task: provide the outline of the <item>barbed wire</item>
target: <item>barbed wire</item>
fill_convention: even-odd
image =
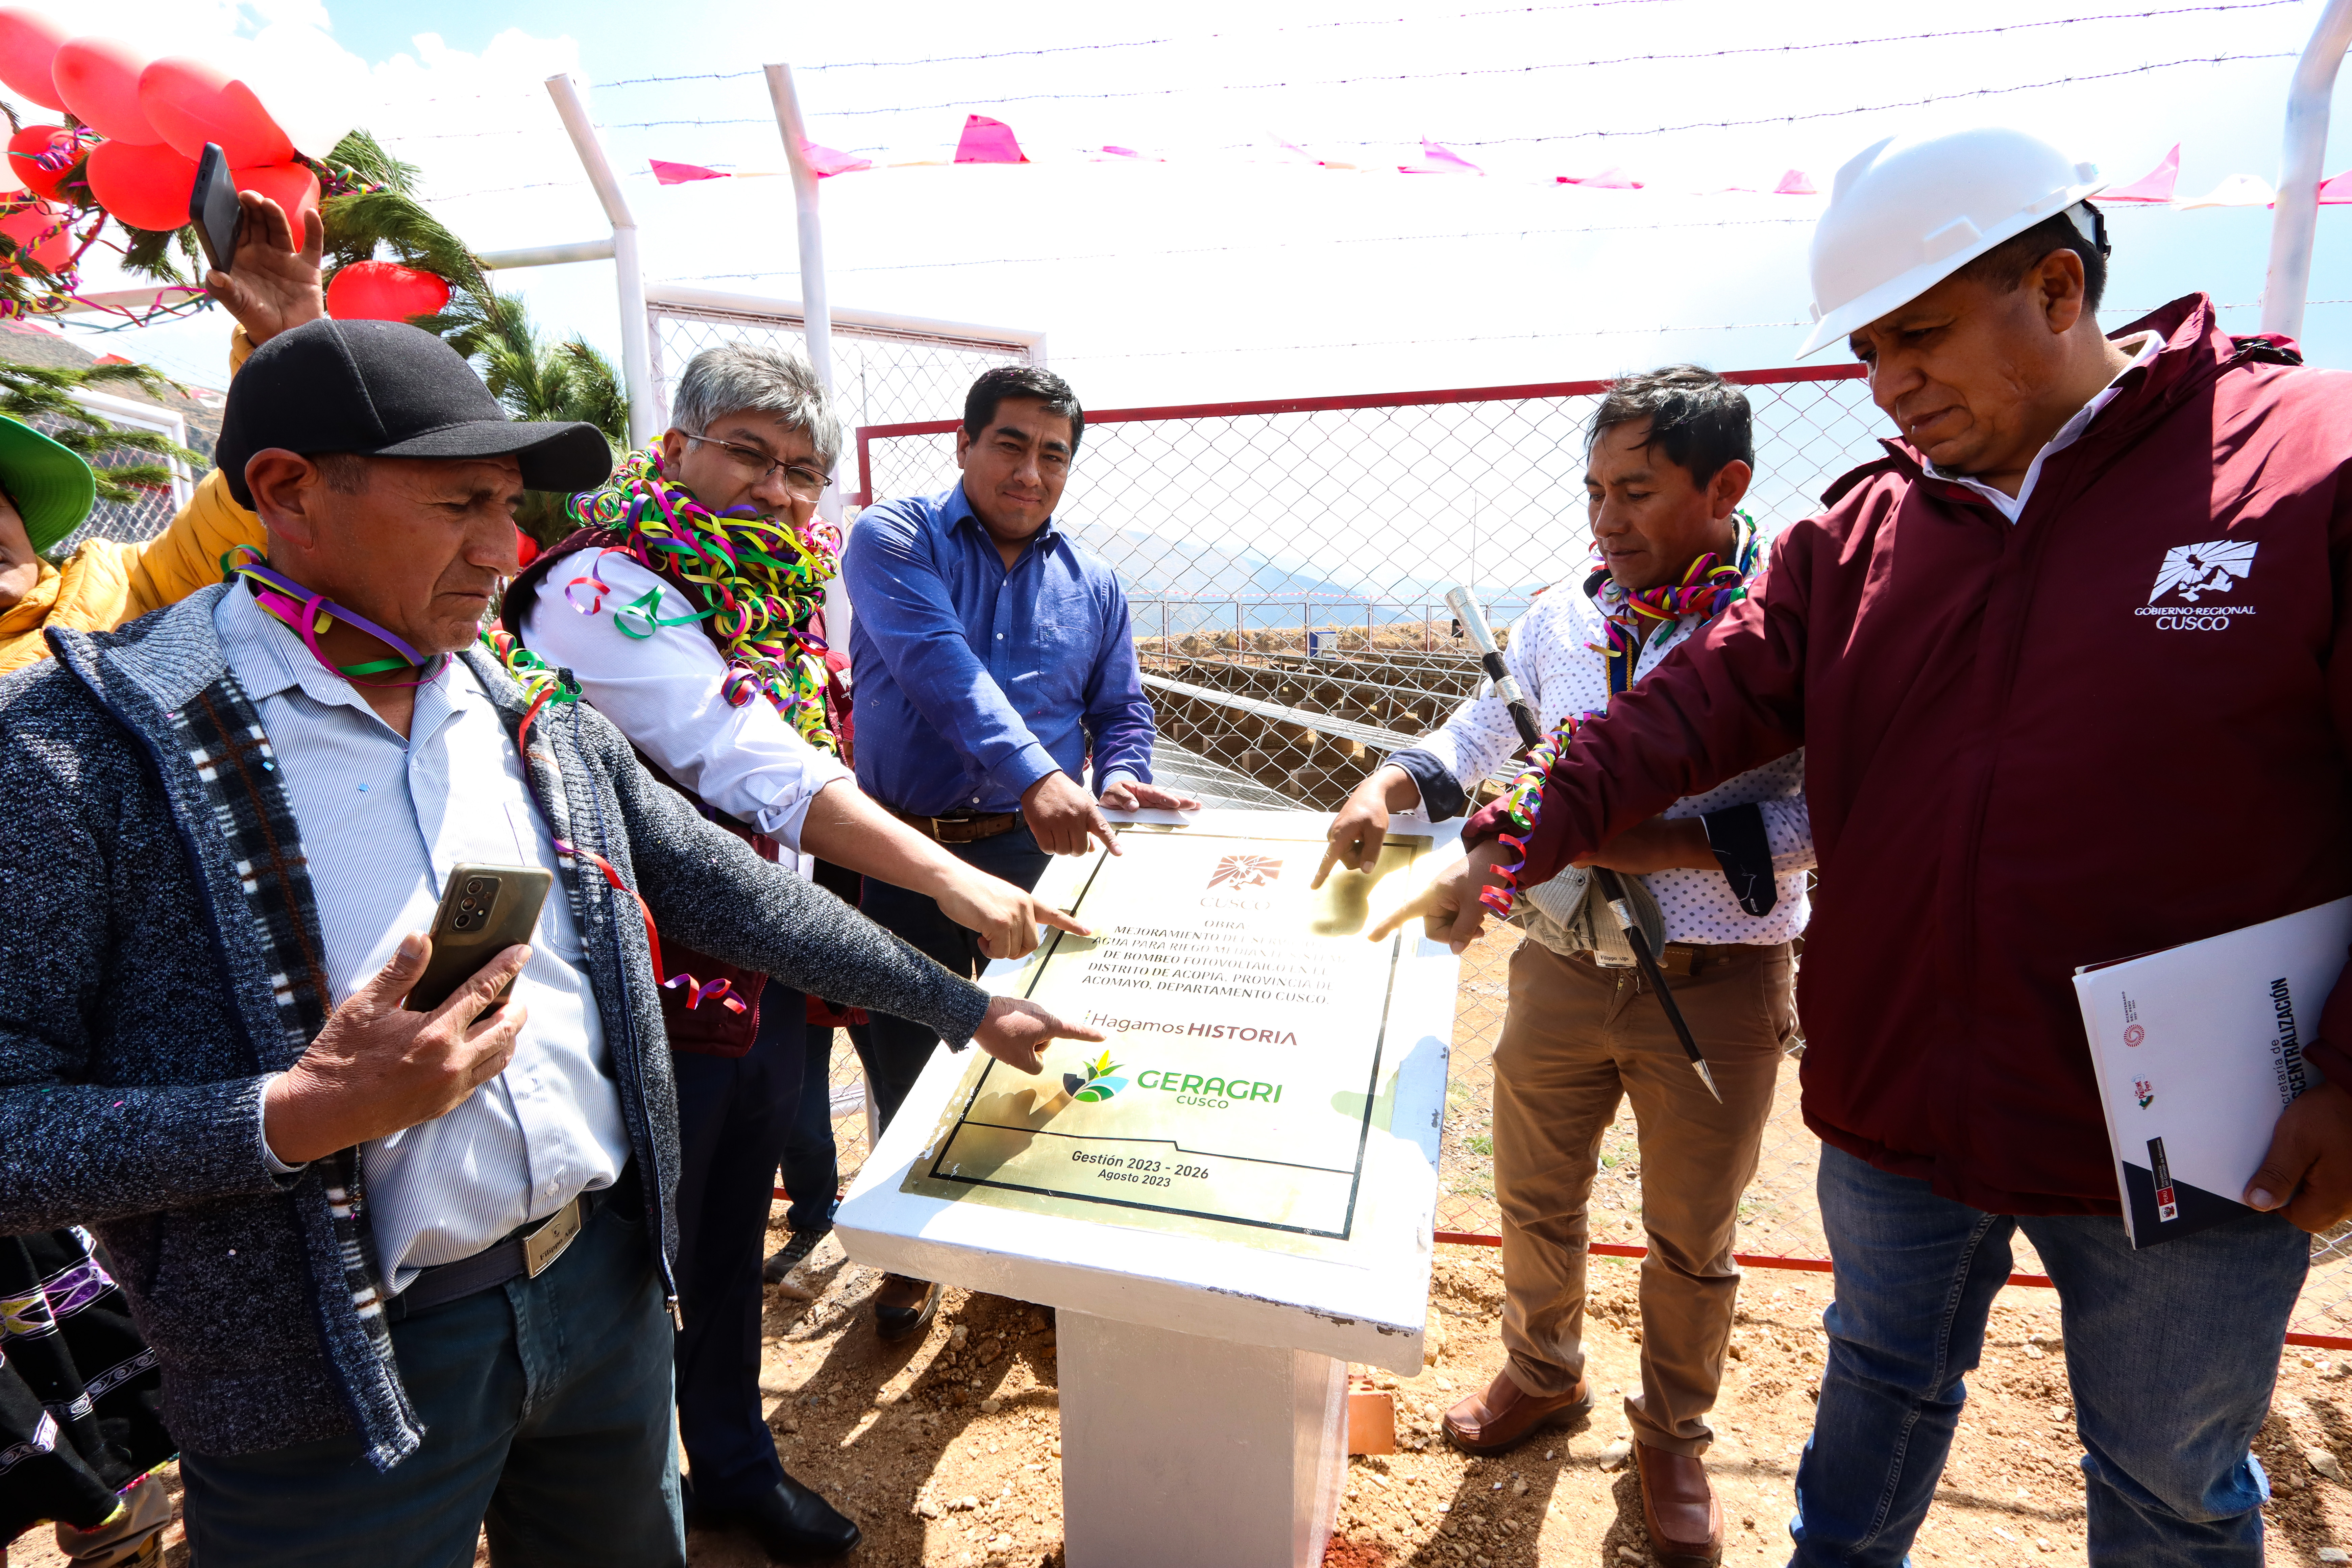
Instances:
[[[1101,52],[1342,28],[1384,26],[1674,3],[1670,0],[1577,0],[1573,3],[1465,12],[1422,17],[1359,18],[1197,35],[902,59],[826,62],[794,68],[801,75],[845,69],[897,68]],[[1683,59],[1737,54],[1783,52],[1917,38],[1971,37],[2104,20],[2136,20],[2169,16],[2250,10],[2300,4],[2302,0],[2242,0],[2228,3],[2092,16],[2060,18],[1941,33],[1807,45],[1711,51],[1696,55],[1624,56],[1624,61]],[[645,77],[594,83],[597,89],[751,79],[762,73],[756,69]],[[1465,71],[1412,77],[1349,79],[1352,80],[1409,80],[1489,73]],[[1592,61],[1513,68],[1539,70],[1620,61]],[[1127,97],[1140,93],[1118,93],[1078,97]],[[1336,85],[1314,82],[1295,85]]]
[[[1804,122],[2126,78],[2184,67],[2294,58],[2293,51],[2215,56],[2155,62],[2103,72],[2081,74],[2002,87],[1981,88],[1836,110],[1717,121],[1695,121],[1631,130],[1601,130],[1485,139],[1445,138],[1446,144],[1454,148],[1486,147],[1644,137],[1702,130],[1739,129],[1764,125]],[[657,128],[676,126],[721,127],[773,123],[771,118],[730,118],[614,122],[597,127],[605,130]],[[1379,147],[1412,145],[1402,138],[1339,140],[1318,138],[1319,146]],[[1257,146],[1257,142],[1223,143],[1218,152]],[[852,110],[835,114],[835,118],[884,110]],[[990,100],[991,108],[1017,100]],[[886,147],[870,147],[859,152],[891,151]],[[965,105],[938,105],[932,110],[960,108]]]
[[[1741,129],[1762,125],[1793,123],[1920,107],[1937,103],[2114,79],[2189,66],[2295,58],[2293,50],[2269,53],[2230,55],[2155,62],[2104,72],[2076,75],[2005,87],[1975,89],[1832,110],[1718,121],[1701,121],[1654,127],[1639,131],[1591,131],[1472,141],[1454,139],[1445,144],[1454,147],[1482,147],[1667,134],[1697,130]],[[1399,144],[1390,140],[1348,142],[1323,142],[1319,144],[1336,146],[1384,146]]]
[[[1237,92],[1464,79],[1653,63],[1675,63],[1768,55],[1780,56],[1892,44],[1977,37],[2102,22],[2257,9],[2300,4],[2302,0],[2239,0],[2233,3],[2063,17],[1980,27],[1787,44],[1757,45],[1703,50],[1623,55],[1577,60],[1383,75],[1238,83],[1203,83],[1093,92],[1043,92],[989,99],[991,104],[1003,105],[1045,101],[1102,101],[1204,92]],[[966,106],[966,101],[828,110],[824,117],[835,120],[899,113],[944,111]]]
[[[1519,16],[1673,3],[1676,0],[1574,0],[1570,3],[1474,11],[1419,17],[1353,18],[1186,37],[1177,37],[904,59],[830,62],[794,67],[796,72],[806,73],[857,68],[891,68],[1031,58],[1216,41],[1233,38],[1331,29],[1423,24],[1507,16]],[[600,89],[688,81],[740,79],[763,74],[757,68],[749,70],[625,79],[592,84]]]

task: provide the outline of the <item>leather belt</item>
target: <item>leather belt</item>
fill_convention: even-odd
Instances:
[[[634,1191],[636,1184],[626,1172],[614,1187],[582,1193],[551,1215],[466,1258],[422,1269],[405,1289],[384,1303],[386,1321],[396,1321],[503,1284],[517,1278],[537,1278],[563,1255],[597,1209],[626,1187]]]
[[[938,817],[919,816],[894,811],[890,814],[943,844],[967,844],[998,837],[1021,826],[1023,819],[1019,812]]]
[[[1706,944],[1669,942],[1659,955],[1659,966],[1662,973],[1675,977],[1691,977],[1700,973],[1711,963],[1752,951],[1760,944],[1727,943],[1723,944]],[[1633,970],[1638,967],[1631,959],[1621,963],[1603,961],[1596,954],[1589,951],[1572,955],[1600,967]]]

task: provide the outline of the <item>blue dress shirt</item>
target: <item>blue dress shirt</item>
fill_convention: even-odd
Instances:
[[[851,650],[855,691],[856,777],[861,789],[886,805],[911,816],[1015,811],[1024,792],[1055,770],[1083,782],[1090,750],[1097,794],[1119,777],[1148,783],[1155,715],[1141,689],[1127,602],[1112,570],[1047,521],[1008,569],[959,484],[947,493],[884,502],[861,513],[852,531],[843,570],[852,604]]]

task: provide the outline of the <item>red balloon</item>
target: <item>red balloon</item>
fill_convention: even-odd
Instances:
[[[110,140],[146,145],[161,144],[163,138],[148,122],[139,104],[138,82],[148,58],[126,42],[91,36],[70,38],[58,48],[52,66],[52,79],[68,109],[83,122]]]
[[[191,158],[200,158],[205,142],[219,143],[233,169],[289,163],[295,156],[294,146],[259,102],[250,88],[202,60],[168,57],[150,64],[140,75],[139,100],[144,116],[167,145]]]
[[[87,179],[92,195],[106,211],[124,225],[148,230],[174,230],[189,225],[196,163],[163,144],[144,145],[112,141],[100,142],[88,156]]]
[[[254,191],[275,201],[287,216],[292,235],[299,241],[304,231],[304,213],[319,209],[321,192],[317,177],[308,166],[299,163],[287,163],[232,170],[233,182],[239,191]]]
[[[393,263],[370,260],[349,264],[338,270],[327,287],[326,300],[329,315],[340,320],[404,320],[436,313],[447,305],[451,293],[448,283],[436,274]]]
[[[8,141],[8,178],[36,196],[52,199],[59,197],[58,184],[70,170],[70,163],[53,170],[43,169],[34,161],[56,143],[70,141],[70,134],[62,126],[37,125],[24,128]]]
[[[0,218],[0,232],[20,247],[29,247],[29,258],[53,272],[62,270],[72,256],[72,237],[66,226],[67,215],[63,210],[37,201],[26,210]],[[11,256],[5,268],[11,274],[23,275],[26,272],[22,253]]]
[[[57,91],[52,76],[54,56],[71,35],[64,26],[39,13],[16,7],[0,8],[0,79],[16,97],[47,109],[61,110],[66,107]]]

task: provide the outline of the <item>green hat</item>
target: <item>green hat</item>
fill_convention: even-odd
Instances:
[[[14,417],[0,416],[0,489],[13,501],[36,552],[45,552],[81,523],[92,509],[96,497],[94,476],[87,462],[79,455]]]

